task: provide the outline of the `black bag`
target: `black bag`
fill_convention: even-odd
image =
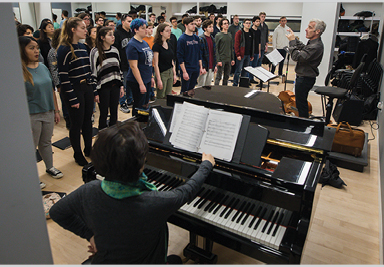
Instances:
[[[366,120],[374,120],[377,118],[377,114],[378,110],[377,105],[379,101],[379,95],[377,94],[373,94],[367,98],[364,103],[363,119]]]
[[[332,163],[328,160],[326,160],[326,162],[325,166],[322,171],[319,181],[322,185],[323,188],[326,185],[330,185],[337,188],[341,188],[343,185],[347,186],[344,182],[339,176],[339,172],[336,165]]]
[[[362,11],[355,13],[354,16],[363,17],[370,17],[374,16],[374,12],[370,11]]]
[[[82,172],[82,178],[84,183],[87,183],[93,180],[97,180],[96,175],[97,174],[93,165],[91,161],[90,163],[89,163],[83,167]]]
[[[348,20],[339,20],[338,22],[338,26],[337,31],[340,32],[348,32],[350,31],[349,26],[350,25]]]

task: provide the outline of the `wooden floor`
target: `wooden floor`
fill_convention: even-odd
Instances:
[[[340,168],[340,176],[348,186],[341,189],[337,189],[327,185],[321,189],[319,198],[313,218],[311,230],[308,235],[302,258],[301,264],[379,264],[379,215],[378,182],[378,149],[377,130],[372,130],[376,139],[368,143],[368,160],[369,164],[362,173]],[[87,245],[86,241],[63,229],[51,220],[47,220],[48,229],[54,264],[79,264],[88,258]],[[62,150],[53,146],[54,156],[54,165],[64,173],[64,178],[56,180],[45,173],[45,167],[42,161],[37,164],[41,181],[45,182],[47,186],[44,190],[70,193],[83,184],[81,176],[82,168],[73,161],[73,149]],[[261,262],[214,243],[213,251],[218,257],[218,264],[262,264]],[[188,241],[188,232],[176,226],[169,224],[170,231],[169,254],[176,254],[183,257],[182,252]],[[64,119],[55,127],[52,143],[69,135],[65,127]],[[308,99],[313,107],[313,115],[322,116],[321,102],[320,97],[311,93]],[[279,85],[270,85],[270,92],[277,96],[284,88],[284,83]],[[363,125],[359,127],[369,134],[369,139],[373,138],[369,122],[365,121]],[[130,114],[125,114],[119,111],[119,120],[124,120],[132,116]],[[96,128],[99,114],[96,107],[95,119]],[[293,84],[287,84],[287,90],[293,90]],[[294,80],[294,74],[291,74],[287,79]],[[175,91],[180,92],[180,87],[173,87]],[[194,264],[190,259],[186,264]],[[290,73],[294,73],[292,68]]]

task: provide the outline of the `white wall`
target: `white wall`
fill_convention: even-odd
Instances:
[[[227,10],[229,19],[231,15],[253,15],[251,16],[257,15],[262,11],[266,13],[268,19],[268,16],[302,16],[302,3],[290,2],[291,3],[279,2],[270,2],[266,3],[252,2],[239,2],[233,1],[235,2],[228,2]],[[310,12],[313,13],[313,11]]]
[[[304,44],[309,40],[304,36],[306,35],[305,30],[308,25],[308,23],[311,19],[316,18],[323,20],[327,26],[325,31],[322,35],[321,38],[324,44],[324,52],[322,61],[319,67],[320,73],[316,80],[316,85],[324,86],[325,77],[330,69],[331,59],[334,53],[334,44],[335,40],[334,31],[338,15],[337,13],[338,9],[338,5],[335,1],[334,3],[328,2],[317,3],[311,2],[304,2],[302,10],[302,19],[300,35],[300,39]]]
[[[36,30],[39,25],[35,25],[37,24],[36,22],[35,9],[34,3],[26,2],[20,2],[19,4],[21,20],[19,21],[23,24],[27,24],[31,26]]]
[[[38,28],[40,25],[40,23],[43,19],[48,18],[51,20],[52,20],[52,12],[51,3],[49,2],[36,2],[35,5],[36,18],[37,26]]]
[[[131,2],[114,2],[110,3],[106,2],[94,2],[92,6],[92,10],[93,12],[97,12],[104,11],[108,13],[109,12],[114,12],[127,13],[131,10],[130,7]]]

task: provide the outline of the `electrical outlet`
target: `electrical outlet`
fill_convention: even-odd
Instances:
[[[377,107],[379,110],[382,110],[383,106],[383,104],[380,100],[380,102],[378,102]]]

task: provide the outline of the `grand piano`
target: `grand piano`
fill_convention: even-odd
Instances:
[[[236,88],[236,99],[231,87],[216,86],[211,88],[197,90],[194,98],[172,95],[158,105],[153,105],[149,112],[142,112],[128,120],[139,120],[148,139],[150,149],[144,171],[151,183],[155,184],[158,190],[169,190],[182,184],[190,178],[198,168],[202,155],[173,147],[168,141],[169,133],[163,129],[169,128],[174,105],[185,101],[209,108],[242,114],[247,122],[238,135],[241,140],[234,153],[234,159],[230,162],[216,159],[216,165],[195,198],[180,208],[168,221],[190,232],[190,239],[183,255],[200,263],[215,263],[220,255],[211,254],[213,243],[217,243],[266,263],[275,264],[299,264],[313,217],[319,192],[318,182],[327,153],[331,148],[335,129],[324,126],[324,122],[282,115],[281,103],[277,98],[265,92],[260,92],[251,98],[243,98],[251,90],[243,88]],[[91,166],[85,166],[83,170],[84,181],[94,179],[96,174]],[[198,236],[204,240],[203,247],[198,246]]]

